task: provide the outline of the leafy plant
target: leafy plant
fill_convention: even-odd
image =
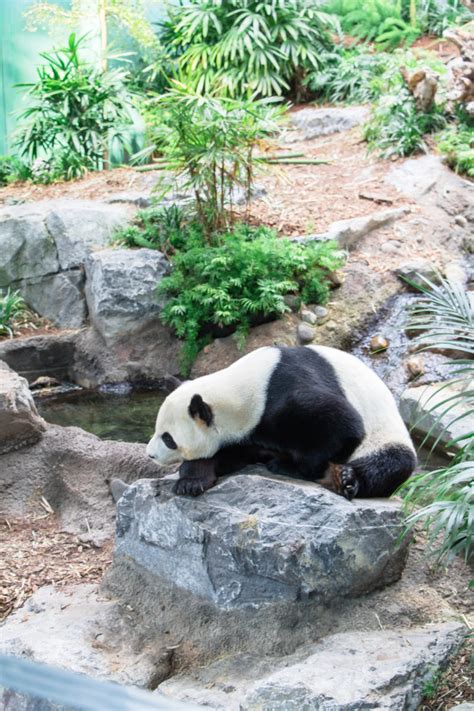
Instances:
[[[283,296],[297,293],[304,302],[320,303],[326,301],[329,291],[327,274],[342,265],[343,256],[334,243],[324,242],[313,242],[302,245],[277,237],[276,233],[266,227],[254,228],[239,224],[232,232],[223,233],[213,247],[206,245],[203,234],[195,229],[184,249],[177,251],[172,260],[172,274],[160,281],[159,292],[169,298],[162,312],[162,320],[171,326],[179,337],[184,339],[183,356],[183,369],[188,368],[201,348],[215,335],[228,335],[236,330],[241,341],[252,324],[275,318],[289,310]]]
[[[190,77],[195,77],[195,90],[203,94],[217,89],[234,97],[249,96],[278,96],[293,91],[298,99],[305,73],[320,66],[320,53],[333,45],[330,32],[338,29],[334,19],[320,10],[312,0],[230,0],[193,0],[171,11],[170,17],[172,28],[168,26],[163,38],[169,48],[177,52],[181,69]]]
[[[174,254],[177,249],[181,249],[185,246],[186,230],[190,229],[186,224],[186,214],[178,205],[172,205],[159,208],[151,208],[140,211],[136,214],[133,224],[119,230],[114,235],[113,242],[130,247],[139,247],[159,250],[168,256]]]
[[[77,40],[75,34],[70,34],[68,46],[51,53],[40,54],[47,64],[37,68],[38,80],[35,84],[22,84],[16,85],[27,89],[33,104],[19,117],[25,123],[19,130],[17,141],[21,155],[27,155],[32,160],[43,158],[50,164],[49,169],[65,178],[70,179],[81,175],[84,171],[97,169],[103,166],[109,142],[113,138],[123,143],[126,124],[130,123],[130,97],[125,88],[124,82],[126,75],[123,70],[102,71],[84,62],[78,54],[83,37]]]
[[[389,18],[383,22],[380,28],[380,32],[375,39],[378,48],[386,50],[393,49],[402,45],[410,45],[421,35],[422,31],[420,26],[409,23],[402,19],[394,18]]]
[[[16,181],[24,181],[30,179],[31,175],[31,168],[27,163],[14,156],[4,155],[6,156],[0,156],[0,186],[4,186]]]
[[[15,321],[22,312],[26,309],[26,305],[19,291],[12,291],[8,289],[4,292],[0,291],[0,335],[7,335],[11,337],[14,335]]]
[[[421,53],[416,56],[413,52],[397,50],[387,63],[386,70],[374,79],[374,91],[379,90],[380,96],[373,106],[370,118],[364,127],[364,137],[370,149],[378,149],[386,158],[393,155],[406,156],[420,150],[426,150],[425,134],[444,128],[446,122],[444,117],[442,105],[434,104],[429,111],[419,111],[412,96],[405,83],[400,70],[402,66],[411,71],[421,68],[426,68],[439,74],[442,79],[446,71],[444,65],[430,53]]]
[[[178,190],[191,190],[194,196],[197,215],[208,240],[212,241],[213,233],[227,228],[233,221],[232,206],[236,199],[236,191],[239,187],[248,200],[251,192],[256,164],[254,157],[254,145],[276,130],[278,120],[283,112],[282,108],[274,108],[265,100],[256,101],[231,99],[210,95],[205,97],[193,92],[184,84],[173,81],[171,89],[164,95],[153,100],[154,120],[152,135],[154,142],[147,151],[158,151],[163,155],[161,167],[171,169],[174,176],[166,176],[162,182],[163,192],[176,185]]]
[[[370,119],[364,128],[364,137],[370,149],[378,149],[384,157],[389,157],[393,155],[406,156],[420,150],[426,150],[425,135],[441,128],[445,125],[445,119],[441,110],[435,107],[428,112],[421,112],[416,109],[415,102],[408,89],[400,87],[398,95],[392,94],[382,98],[374,108]]]
[[[306,80],[308,87],[319,99],[337,103],[341,102],[350,103],[366,103],[373,100],[379,96],[382,88],[377,79],[386,71],[390,56],[382,52],[377,53],[361,52],[357,47],[346,50],[333,51],[323,56],[323,67],[319,70],[310,72]]]
[[[447,452],[456,444],[459,450],[448,466],[432,471],[423,472],[411,477],[399,490],[409,514],[406,520],[407,528],[411,528],[421,520],[429,534],[429,544],[439,561],[461,553],[467,561],[471,557],[474,540],[474,431],[447,443],[446,448]],[[438,286],[425,279],[426,287],[421,288],[425,296],[412,314],[410,329],[420,332],[416,340],[421,349],[440,348],[465,353],[469,359],[474,355],[474,315],[469,296],[460,284],[444,281]],[[433,434],[451,412],[451,419],[446,428],[463,418],[467,422],[474,421],[474,393],[472,386],[474,375],[474,365],[472,360],[456,360],[451,362],[452,374],[458,390],[454,394],[444,395],[447,386],[441,384],[436,392],[430,411],[436,419],[421,446],[433,439]],[[465,406],[462,415],[456,414],[455,407],[461,403]],[[440,442],[441,434],[434,439],[433,448]]]
[[[464,174],[474,179],[474,132],[473,128],[461,123],[451,125],[437,137],[437,147],[440,152],[445,155],[449,166],[454,169],[457,173]]]
[[[474,19],[474,13],[460,0],[444,0],[443,4],[435,0],[422,0],[419,5],[418,10],[418,16],[420,24],[425,32],[441,37],[446,29],[452,26],[466,23]]]
[[[324,6],[325,10],[340,17],[342,28],[348,34],[362,40],[376,43],[380,49],[392,49],[403,44],[411,44],[421,33],[421,29],[416,23],[405,19],[403,3],[390,0],[330,0]]]

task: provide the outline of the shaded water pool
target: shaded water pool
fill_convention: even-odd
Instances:
[[[47,422],[64,426],[77,426],[102,438],[130,442],[148,442],[153,434],[157,413],[165,397],[162,392],[135,392],[127,394],[118,394],[107,392],[85,392],[81,391],[63,395],[58,398],[37,398],[36,403],[39,412]]]

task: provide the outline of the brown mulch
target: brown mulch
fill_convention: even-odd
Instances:
[[[459,653],[451,660],[445,672],[440,675],[434,682],[431,694],[423,699],[418,711],[446,711],[456,705],[463,703],[474,702],[474,644],[472,636],[463,646]]]
[[[285,153],[303,153],[305,159],[312,158],[328,161],[328,165],[284,165],[272,166],[264,170],[257,178],[257,183],[266,190],[266,195],[252,203],[250,210],[251,221],[268,225],[289,236],[314,232],[322,232],[334,221],[362,216],[389,207],[397,207],[411,202],[391,186],[383,184],[383,178],[394,163],[368,153],[366,143],[362,140],[360,127],[347,131],[279,147]]]
[[[131,168],[115,168],[112,170],[100,171],[87,174],[81,179],[67,182],[56,182],[49,185],[34,184],[30,182],[20,183],[14,183],[0,189],[0,203],[11,200],[18,202],[26,202],[60,198],[81,199],[92,199],[99,200],[112,194],[137,189],[143,179],[142,174]]]
[[[40,587],[46,585],[53,585],[60,587],[73,583],[93,583],[99,581],[111,561],[113,545],[112,541],[108,541],[99,548],[80,541],[77,536],[61,531],[57,520],[54,515],[45,513],[45,516],[37,516],[22,520],[0,519],[0,621],[4,619],[14,610],[22,606],[26,599]]]

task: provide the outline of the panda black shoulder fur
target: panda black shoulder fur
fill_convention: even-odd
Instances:
[[[300,347],[264,347],[252,352],[225,369],[182,384],[166,398],[158,414],[155,434],[147,446],[147,453],[163,465],[181,462],[180,477],[175,486],[176,493],[196,495],[211,487],[220,475],[231,473],[251,462],[265,462],[271,471],[314,480],[347,498],[389,496],[410,476],[416,464],[414,448],[391,393],[378,376],[358,358],[343,351],[321,346]]]

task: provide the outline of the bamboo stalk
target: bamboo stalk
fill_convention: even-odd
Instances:
[[[289,159],[274,160],[269,162],[269,164],[297,165],[315,165],[330,164],[330,162],[328,161],[316,159],[308,159],[293,158]]]
[[[276,160],[296,158],[304,157],[305,154],[302,152],[296,152],[298,153],[279,154],[268,156],[259,156],[255,157],[255,160],[260,161],[268,162]]]
[[[174,166],[170,163],[156,163],[148,165],[134,167],[134,170],[138,172],[157,171],[171,169],[178,166]]]

